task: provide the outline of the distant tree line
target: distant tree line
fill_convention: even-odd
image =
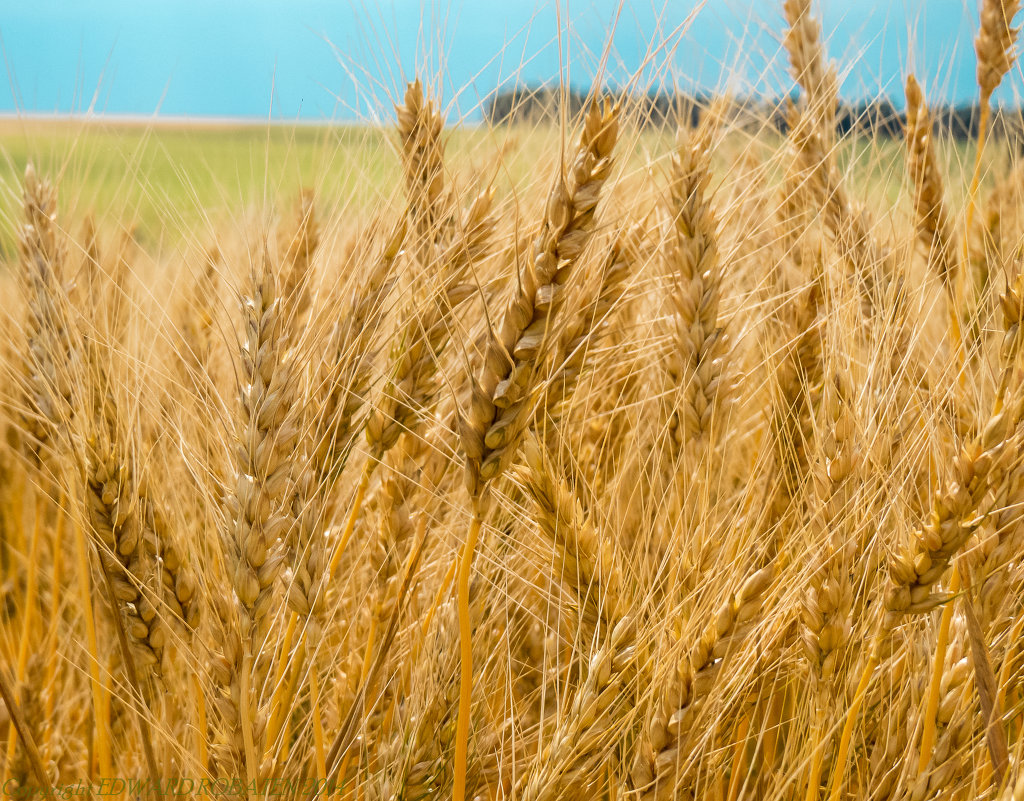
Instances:
[[[563,90],[551,87],[519,87],[492,94],[484,104],[484,118],[494,125],[557,119],[564,111],[571,118],[580,116],[591,95],[578,89]],[[678,122],[695,125],[714,100],[712,95],[704,93],[693,94],[657,92],[625,97],[640,123],[657,127]],[[857,133],[882,137],[901,137],[906,117],[885,97],[853,103],[841,101],[837,110],[836,127],[839,134]],[[788,128],[787,113],[790,98],[736,98],[725,111],[733,124],[752,129],[770,127],[784,134]],[[978,130],[979,108],[977,104],[934,105],[930,110],[936,131],[955,140],[966,140],[975,136]],[[1024,146],[1024,128],[1021,108],[1003,108],[995,113],[992,132],[1014,141],[1019,148]],[[604,92],[604,96],[617,97],[614,92]]]

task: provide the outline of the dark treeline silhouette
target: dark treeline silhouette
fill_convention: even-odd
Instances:
[[[484,119],[493,124],[529,122],[558,118],[564,110],[570,118],[579,117],[591,96],[588,92],[572,88],[565,90],[543,86],[539,87],[520,87],[493,93],[484,104]],[[654,92],[643,95],[627,97],[642,124],[657,126],[679,122],[694,126],[713,101],[713,96],[705,93],[690,94],[663,92]],[[839,134],[855,133],[881,137],[902,137],[905,117],[887,97],[853,103],[841,101],[837,110],[836,127]],[[734,124],[750,129],[770,127],[782,133],[788,129],[788,106],[794,98],[737,98],[731,101],[727,113]],[[978,132],[979,108],[977,104],[933,105],[930,110],[936,131],[941,135],[960,141],[972,139]],[[994,113],[992,133],[1010,140],[1020,149],[1024,145],[1022,108],[1003,108]],[[616,97],[615,92],[605,91],[603,96]]]

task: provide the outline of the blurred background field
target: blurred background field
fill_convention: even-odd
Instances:
[[[356,205],[370,202],[385,188],[400,179],[400,165],[385,157],[384,132],[368,127],[269,126],[244,124],[94,123],[71,120],[6,120],[0,124],[0,181],[4,219],[10,220],[20,202],[19,182],[30,160],[47,174],[60,177],[62,207],[95,214],[99,220],[138,226],[138,235],[150,243],[194,228],[203,221],[213,224],[263,199],[271,202],[295,194],[300,186],[317,185],[328,198],[343,198]],[[4,251],[8,254],[12,245],[10,226],[4,226]]]
[[[22,176],[28,162],[60,181],[60,209],[132,230],[136,239],[152,251],[218,229],[243,213],[291,206],[302,187],[315,188],[325,209],[336,205],[355,217],[396,195],[402,177],[393,132],[381,125],[319,125],[225,121],[43,119],[27,117],[0,119],[0,253],[6,261],[13,253],[13,219],[20,213]],[[557,122],[548,118],[494,126],[453,126],[447,131],[449,151],[470,167],[465,172],[473,183],[494,185],[500,195],[527,184],[543,164],[551,139],[558,137]],[[903,141],[883,134],[867,132],[850,135],[839,144],[838,161],[858,190],[887,205],[896,205],[904,188]],[[733,127],[715,158],[720,176],[736,163],[776,155],[783,137],[763,118],[758,124]],[[658,125],[645,125],[626,158],[637,176],[662,167],[672,144],[674,124],[668,121]],[[937,142],[949,179],[947,190],[958,199],[963,195],[974,154],[974,143],[947,136]],[[1009,169],[1014,142],[987,150],[981,186],[989,186]]]

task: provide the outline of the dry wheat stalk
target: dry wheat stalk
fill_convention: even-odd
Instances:
[[[941,280],[951,302],[955,302],[955,287],[959,271],[958,258],[951,217],[945,202],[943,182],[936,158],[931,120],[919,84],[911,73],[906,80],[907,107],[905,132],[909,178],[913,188],[918,237],[926,250],[929,264]]]
[[[1013,602],[1012,585],[1015,579],[1013,563],[1020,550],[1024,528],[1021,509],[1024,504],[1024,467],[1018,459],[1011,467],[1005,480],[990,499],[990,524],[980,531],[976,546],[967,554],[978,590],[979,611],[983,624],[995,627],[990,636],[994,639],[1011,625],[1012,616],[1006,605]],[[1024,283],[1018,276],[1012,297],[1020,297]],[[1019,426],[1013,437],[1017,448],[1021,447],[1023,433]],[[1007,310],[1012,314],[1018,313],[1011,307]]]
[[[723,379],[723,364],[729,348],[728,337],[719,319],[722,271],[717,242],[717,225],[707,192],[710,175],[711,148],[715,125],[705,121],[695,133],[679,127],[671,166],[668,202],[668,237],[664,247],[664,257],[672,282],[669,296],[672,312],[672,347],[665,362],[667,386],[673,409],[668,420],[678,447],[709,437],[715,416],[729,393],[728,381]]]
[[[547,387],[546,408],[548,421],[558,420],[561,415],[560,406],[570,399],[585,368],[591,343],[612,329],[615,321],[610,318],[620,304],[640,258],[641,243],[644,233],[641,224],[629,226],[615,238],[598,273],[600,283],[592,303],[582,303],[570,301],[567,305],[574,311],[573,317],[566,322],[555,348],[552,363],[557,367]]]
[[[61,427],[70,419],[75,365],[81,359],[70,328],[63,290],[63,257],[56,226],[56,192],[48,182],[39,180],[30,164],[26,170],[23,207],[25,219],[17,234],[29,314],[27,323],[28,359],[26,426],[34,449],[40,456],[49,442],[60,435]]]
[[[490,190],[477,196],[466,211],[457,234],[430,266],[436,285],[427,289],[431,293],[425,310],[419,313],[412,311],[406,314],[407,323],[395,338],[391,360],[394,367],[368,418],[365,431],[373,460],[378,461],[393,447],[402,433],[414,430],[417,418],[427,411],[436,393],[437,367],[451,335],[452,323],[451,315],[461,302],[474,293],[476,289],[469,276],[475,264],[487,255],[493,226],[490,210],[493,195]]]
[[[731,651],[743,640],[757,621],[762,610],[762,598],[773,580],[774,566],[769,566],[752,573],[710,619],[699,638],[673,669],[666,685],[658,687],[653,699],[654,709],[643,735],[637,743],[630,775],[632,785],[644,800],[672,797],[689,778],[686,773],[691,755],[693,728]]]
[[[242,306],[244,325],[239,382],[239,404],[236,426],[235,482],[224,534],[236,603],[229,603],[228,619],[222,621],[228,636],[214,662],[214,675],[223,691],[216,697],[224,742],[217,744],[217,762],[252,780],[269,769],[264,759],[267,714],[260,709],[261,669],[255,658],[276,611],[273,601],[274,587],[283,570],[286,554],[283,545],[294,524],[289,491],[294,480],[290,456],[299,432],[299,421],[294,406],[296,371],[294,350],[288,350],[291,323],[295,317],[294,300],[302,294],[298,286],[288,299],[279,295],[280,276],[265,247],[251,269]]]
[[[395,266],[406,237],[406,227],[404,223],[397,226],[385,239],[366,279],[357,284],[348,300],[344,302],[338,322],[332,326],[324,362],[321,366],[322,375],[315,389],[319,397],[314,417],[313,441],[315,450],[311,458],[319,480],[335,480],[345,464],[354,438],[363,429],[363,422],[359,417],[368,396],[381,319],[386,311],[386,301],[395,283]]]
[[[600,632],[580,686],[576,689],[569,709],[559,720],[542,760],[519,781],[519,794],[521,798],[546,801],[581,792],[593,782],[617,736],[615,704],[623,701],[637,669],[636,621],[627,616],[630,605],[625,595],[622,575],[616,564],[612,543],[598,533],[583,512],[570,488],[557,475],[537,439],[529,435],[524,439],[523,466],[516,475],[537,508],[537,523],[556,550],[555,572],[570,582],[584,612],[584,620]]]
[[[792,106],[790,116],[790,134],[802,163],[801,167],[808,175],[809,188],[815,192],[815,208],[829,208],[835,223],[849,204],[841,187],[834,159],[833,144],[835,129],[835,111],[838,88],[834,67],[827,65],[821,37],[821,26],[812,15],[811,0],[785,0],[783,7],[787,28],[783,43],[789,56],[791,73],[804,93],[800,110]]]
[[[437,612],[437,623],[424,646],[441,657],[432,663],[404,709],[400,709],[396,737],[385,746],[395,756],[384,763],[390,767],[382,778],[381,798],[424,799],[448,792],[451,780],[451,763],[447,757],[455,738],[456,721],[452,712],[458,697],[458,683],[456,678],[458,629],[454,604],[450,602]]]
[[[852,729],[886,637],[905,616],[928,612],[950,599],[948,594],[934,591],[953,559],[984,520],[984,514],[979,511],[989,491],[998,492],[1008,476],[1014,457],[1011,447],[1013,434],[1024,410],[1024,394],[1020,390],[1020,327],[1022,300],[1012,286],[1003,296],[1004,319],[1003,368],[996,397],[990,414],[977,435],[963,445],[953,461],[951,480],[934,498],[929,520],[916,532],[912,542],[889,562],[891,585],[884,600],[884,611],[870,649],[839,745],[830,798],[834,801],[842,790],[842,782]]]
[[[783,350],[774,377],[774,395],[770,415],[776,462],[770,510],[775,521],[781,520],[799,497],[808,472],[809,451],[813,437],[811,422],[820,398],[824,381],[822,348],[824,319],[819,285],[815,283],[804,288],[792,298],[785,309]]]
[[[237,566],[232,580],[240,604],[242,629],[258,635],[264,633],[271,613],[271,590],[282,566],[282,557],[275,544],[291,524],[290,515],[282,508],[291,477],[290,450],[299,433],[291,409],[295,366],[288,359],[284,344],[289,309],[283,305],[278,290],[278,279],[268,253],[264,252],[251,273],[243,307],[245,328],[241,354],[240,411],[236,435],[239,444],[235,496],[238,506],[231,534]]]
[[[619,106],[592,103],[587,113],[577,149],[567,177],[560,177],[548,200],[542,229],[533,246],[532,261],[522,265],[516,290],[509,302],[497,332],[491,334],[480,375],[473,383],[470,410],[458,420],[461,445],[466,458],[465,483],[474,502],[474,518],[460,557],[457,587],[460,623],[461,683],[455,765],[454,801],[464,800],[472,679],[472,650],[469,617],[469,586],[472,561],[481,525],[480,501],[486,485],[510,465],[533,413],[538,381],[535,373],[547,354],[563,302],[564,287],[592,233],[596,208],[612,165],[611,156],[618,134]]]
[[[321,365],[305,425],[309,433],[302,470],[298,471],[289,503],[294,522],[289,531],[291,564],[287,577],[287,602],[292,612],[282,644],[282,654],[288,654],[296,626],[302,622],[300,642],[291,668],[293,677],[302,669],[306,654],[305,642],[320,643],[326,612],[325,584],[333,576],[354,525],[355,509],[350,516],[349,527],[339,535],[328,527],[333,517],[334,492],[361,424],[357,419],[369,390],[376,337],[388,296],[395,281],[394,267],[407,231],[403,223],[386,239],[367,280],[357,287],[346,304],[340,321],[331,327],[328,354]],[[278,734],[287,735],[286,705],[295,688],[290,678],[287,690],[284,685],[286,663],[282,660],[275,682],[277,686],[268,727],[268,747],[275,753],[280,744]],[[324,746],[318,734],[316,744],[319,766],[324,768]],[[369,473],[365,473],[356,496],[360,500],[366,488]],[[322,721],[312,723],[318,732]],[[315,704],[314,718],[321,714]],[[314,661],[309,670],[318,670]]]
[[[599,534],[591,520],[584,514],[574,493],[555,473],[549,458],[535,437],[528,435],[524,440],[521,468],[516,469],[516,476],[537,509],[537,522],[540,530],[554,547],[556,556],[554,572],[571,586],[585,612],[583,616],[591,626],[612,627],[618,623],[629,604],[624,596],[623,578],[615,563],[614,544]]]
[[[894,625],[901,615],[930,611],[947,598],[943,593],[933,593],[934,585],[945,572],[950,562],[981,522],[975,515],[987,493],[1002,484],[1008,465],[1010,436],[1021,413],[1022,400],[1015,391],[1008,392],[1014,370],[1013,366],[1007,370],[995,408],[978,437],[965,445],[954,461],[951,481],[936,498],[931,519],[917,534],[912,544],[903,550],[889,566],[894,585],[886,600],[886,626]]]
[[[109,396],[92,412],[97,425],[84,438],[83,462],[85,481],[84,499],[87,519],[105,570],[110,574],[120,606],[118,613],[125,615],[126,631],[134,646],[133,657],[137,666],[153,677],[159,677],[164,669],[164,650],[172,638],[183,636],[185,623],[192,629],[198,622],[199,607],[195,602],[196,580],[172,538],[164,516],[134,472],[131,460],[124,449],[124,436],[114,402]]]
[[[33,618],[38,601],[40,564],[42,560],[42,522],[49,505],[46,500],[52,476],[60,475],[65,464],[61,457],[72,451],[78,441],[71,424],[80,422],[75,413],[81,394],[83,351],[79,330],[64,283],[66,255],[56,218],[56,191],[47,181],[39,179],[30,163],[25,172],[23,204],[24,221],[17,231],[21,271],[19,275],[28,311],[26,327],[28,353],[18,372],[25,398],[19,405],[34,482],[42,484],[35,491],[35,517],[30,536],[23,616],[14,677],[20,692],[23,681],[39,688],[42,676],[28,677],[30,644],[33,639]],[[24,757],[24,744],[12,732],[7,741],[8,762]],[[88,615],[92,614],[92,599],[85,592],[81,598]],[[78,569],[84,574],[90,568],[83,558]],[[100,736],[99,746],[106,753],[109,744]],[[89,642],[92,659],[96,658],[95,642]]]
[[[822,462],[813,473],[818,507],[817,525],[824,540],[824,553],[819,564],[811,568],[810,586],[802,602],[802,640],[818,692],[833,685],[841,669],[850,634],[854,593],[850,573],[852,567],[846,520],[850,514],[849,506],[857,477],[852,475],[857,460],[854,438],[856,424],[849,387],[842,374],[836,372],[826,387],[824,408],[826,412],[820,443]]]
[[[364,429],[370,453],[345,530],[335,553],[340,553],[352,531],[370,475],[388,452],[396,445],[403,433],[413,433],[435,399],[438,363],[450,337],[453,309],[474,291],[473,285],[467,282],[467,276],[477,261],[486,255],[493,225],[490,215],[492,192],[488,190],[477,196],[466,212],[460,226],[450,242],[435,257],[428,254],[431,268],[438,273],[427,310],[421,315],[407,314],[408,321],[397,335],[392,355],[393,367],[385,385],[369,414]],[[379,621],[387,618],[378,613],[371,621],[370,642]],[[292,586],[307,589],[307,603],[314,601],[308,594],[313,585],[303,582]],[[420,515],[418,525],[425,528],[426,518]],[[328,575],[332,574],[337,554],[328,569]],[[307,570],[297,573],[300,577],[311,572]]]
[[[32,779],[41,787],[48,787],[59,778],[58,765],[52,760],[44,763],[36,743],[42,741],[42,722],[45,718],[42,694],[48,689],[41,686],[42,673],[38,658],[20,687],[10,687],[7,677],[0,673],[0,689],[5,707],[10,717],[9,729],[14,729],[17,733],[16,738],[11,731],[7,736],[17,741],[16,751],[9,754],[5,766],[6,776],[17,789],[32,785]],[[42,793],[49,798],[55,797],[51,791]]]
[[[559,180],[548,199],[543,227],[533,245],[532,260],[521,266],[518,285],[486,350],[482,370],[474,383],[471,407],[460,420],[460,434],[466,458],[466,483],[472,497],[480,494],[484,485],[509,467],[532,411],[537,384],[535,373],[556,332],[564,287],[593,231],[596,206],[612,165],[611,156],[617,137],[619,108],[594,102],[588,110],[578,146],[567,176]]]
[[[1022,4],[1017,0],[983,0],[980,10],[980,28],[974,44],[978,60],[977,71],[977,81],[981,91],[981,106],[988,106],[992,95],[1007,73],[1011,70],[1016,59],[1015,45],[1019,30],[1011,25]]]
[[[443,119],[435,101],[424,93],[421,81],[417,79],[407,85],[403,105],[395,106],[404,172],[409,202],[409,220],[416,235],[418,249],[436,240],[446,220],[444,146],[441,137],[444,126]]]
[[[68,472],[72,495],[80,498],[84,520],[97,553],[128,687],[143,708],[135,710],[147,766],[151,777],[158,775],[148,716],[162,671],[169,630],[180,626],[187,615],[175,592],[175,577],[160,559],[161,542],[155,529],[153,507],[141,491],[132,448],[112,377],[115,369],[110,345],[84,336],[84,364],[75,381],[85,390],[74,418],[80,430],[75,432],[74,470]],[[196,586],[191,576],[182,568],[182,595],[188,607]],[[199,608],[192,607],[193,621]]]

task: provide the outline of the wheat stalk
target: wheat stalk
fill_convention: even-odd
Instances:
[[[668,421],[679,448],[708,438],[717,412],[728,396],[730,388],[723,376],[723,364],[729,349],[728,337],[719,319],[722,272],[717,241],[717,226],[707,193],[714,125],[705,122],[695,133],[679,128],[671,167],[668,206],[669,233],[664,255],[672,283],[669,297],[672,309],[673,347],[666,361],[666,383],[674,408]]]
[[[469,583],[472,560],[481,525],[480,500],[486,485],[509,467],[534,410],[537,381],[534,373],[550,345],[554,321],[562,304],[563,288],[592,232],[601,189],[611,171],[611,154],[618,135],[618,107],[593,103],[588,110],[578,146],[567,176],[559,180],[549,197],[540,234],[534,242],[532,261],[521,266],[519,283],[485,352],[482,370],[473,385],[470,410],[459,418],[460,439],[466,459],[466,485],[475,507],[470,530],[460,555],[457,586],[460,623],[461,679],[453,799],[463,801],[465,792],[466,759],[472,686],[472,654],[469,615]]]
[[[891,585],[884,600],[884,611],[871,645],[855,696],[849,710],[837,753],[830,797],[834,801],[839,797],[852,728],[872,674],[879,661],[883,640],[904,616],[927,612],[948,601],[949,595],[933,590],[953,559],[983,520],[977,513],[982,501],[991,489],[1001,487],[1009,468],[1011,435],[1020,419],[1024,397],[1019,391],[1020,314],[1021,298],[1013,288],[1009,288],[1003,297],[1004,321],[1003,370],[997,394],[990,414],[977,436],[964,444],[953,462],[950,483],[936,496],[928,522],[916,532],[913,542],[902,550],[889,564]]]
[[[944,200],[944,187],[936,159],[931,119],[917,80],[911,73],[906,82],[907,113],[906,132],[908,171],[914,193],[914,201],[919,241],[925,246],[929,263],[942,282],[952,305],[956,303],[955,288],[959,271],[951,218]]]

